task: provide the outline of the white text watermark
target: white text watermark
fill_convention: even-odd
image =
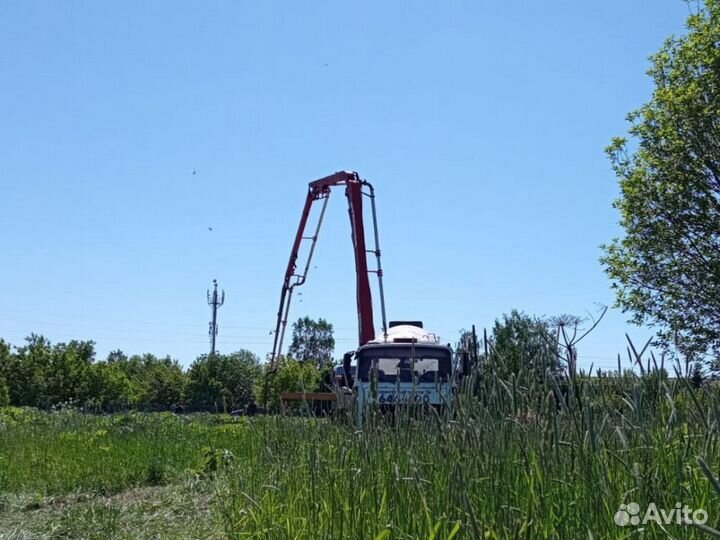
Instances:
[[[679,502],[671,509],[658,508],[654,502],[650,502],[643,513],[639,504],[634,502],[625,504],[621,504],[618,511],[614,514],[614,522],[620,527],[645,525],[652,522],[662,525],[676,524],[679,525],[690,525],[695,524],[704,525],[708,519],[708,513],[703,509],[692,509],[687,505]]]

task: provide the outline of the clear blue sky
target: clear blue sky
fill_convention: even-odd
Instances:
[[[0,9],[0,336],[17,345],[32,331],[56,340],[93,339],[100,358],[112,349],[173,355],[186,365],[208,349],[206,291],[215,277],[228,294],[220,313],[219,350],[251,349],[263,358],[269,350],[283,273],[308,182],[341,169],[355,169],[376,186],[389,318],[422,320],[445,340],[454,342],[461,327],[490,326],[495,318],[515,307],[534,315],[596,311],[595,303],[613,304],[613,293],[598,261],[600,244],[619,234],[617,213],[610,207],[619,190],[603,151],[612,136],[626,132],[625,114],[649,99],[648,58],[669,34],[683,32],[688,6],[680,0],[398,2],[104,2],[3,0]],[[344,196],[340,190],[331,201],[310,280],[290,315],[323,316],[336,325],[337,354],[355,346],[354,270]],[[625,331],[642,341],[651,333],[625,324],[626,316],[614,310],[578,350],[584,365],[613,367],[616,353],[625,350]]]

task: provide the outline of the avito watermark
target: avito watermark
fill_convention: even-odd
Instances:
[[[627,504],[621,504],[618,511],[614,514],[614,520],[617,525],[622,527],[644,525],[652,522],[663,525],[675,524],[680,525],[705,524],[708,519],[708,513],[703,509],[692,509],[687,505],[679,502],[670,510],[659,508],[653,501],[649,504],[642,515],[639,503],[631,502]]]

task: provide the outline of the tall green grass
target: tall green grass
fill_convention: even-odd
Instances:
[[[652,501],[660,508],[673,509],[678,502],[709,512],[708,527],[720,525],[720,495],[711,481],[720,466],[717,430],[720,425],[720,400],[715,389],[692,390],[685,379],[669,380],[656,371],[641,378],[630,375],[593,378],[574,374],[566,381],[539,379],[528,371],[505,381],[489,372],[466,383],[466,391],[451,413],[421,417],[400,413],[392,421],[374,416],[361,431],[324,422],[292,422],[276,419],[253,425],[254,453],[227,470],[217,496],[216,507],[228,538],[302,539],[363,538],[529,538],[685,538],[704,537],[707,532],[685,525],[619,528],[612,519],[621,503],[638,502],[643,509]],[[698,460],[710,465],[704,472]]]
[[[209,449],[231,447],[241,454],[245,439],[242,435],[247,420],[221,415],[176,416],[168,413],[149,414],[137,413],[97,416],[70,411],[43,413],[29,409],[7,409],[0,412],[0,492],[35,492],[41,495],[56,495],[82,490],[111,495],[127,488],[169,483],[196,471],[202,472]]]
[[[703,538],[720,526],[720,499],[718,431],[720,424],[720,393],[712,386],[694,390],[684,377],[669,379],[653,368],[640,377],[632,374],[592,377],[572,372],[566,381],[526,371],[505,380],[488,368],[466,380],[454,409],[425,415],[402,409],[392,418],[371,410],[361,431],[349,420],[284,417],[235,418],[208,415],[188,416],[130,414],[95,417],[71,412],[48,414],[10,409],[0,414],[0,492],[55,494],[85,492],[116,493],[129,488],[175,483],[198,477],[209,486],[215,530],[217,536],[274,540],[366,539],[593,538]],[[686,525],[618,527],[612,519],[620,504],[633,501],[644,508],[652,501],[660,508],[673,509],[678,502],[709,513],[705,530]]]

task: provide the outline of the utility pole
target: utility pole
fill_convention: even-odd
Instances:
[[[225,298],[225,293],[223,289],[219,298],[218,293],[218,289],[217,280],[213,279],[213,292],[207,291],[207,299],[208,305],[210,305],[212,309],[212,318],[210,325],[209,333],[211,342],[211,355],[214,355],[216,350],[216,337],[218,332],[217,317],[217,311],[219,307],[223,305]]]

